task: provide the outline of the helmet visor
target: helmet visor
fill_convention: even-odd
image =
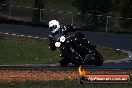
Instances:
[[[56,29],[57,27],[57,25],[54,25],[51,27],[50,28],[52,31]]]

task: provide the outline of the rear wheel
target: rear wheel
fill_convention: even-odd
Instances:
[[[103,64],[103,60],[96,60],[94,64],[96,66],[101,66]]]
[[[103,63],[103,59],[102,55],[98,53],[98,54],[95,59],[94,61],[94,65],[97,66],[101,66]]]

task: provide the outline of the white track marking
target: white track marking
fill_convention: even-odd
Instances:
[[[9,35],[9,33],[5,33],[3,34]]]
[[[14,36],[16,36],[16,34],[11,34]]]

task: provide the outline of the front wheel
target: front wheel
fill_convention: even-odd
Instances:
[[[66,58],[62,57],[61,56],[59,62],[61,66],[66,67],[68,66],[69,62]]]
[[[56,47],[54,43],[50,43],[49,46],[49,48],[53,51],[57,50],[56,49]]]
[[[72,61],[72,65],[73,64],[77,67],[81,66],[82,64],[82,60],[80,56],[75,56]]]

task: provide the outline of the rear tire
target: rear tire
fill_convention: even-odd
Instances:
[[[96,66],[101,66],[103,63],[103,61],[101,60],[96,60],[94,64]]]
[[[102,55],[98,53],[98,55],[97,55],[95,60],[94,63],[95,66],[101,66],[103,63],[103,59]]]

